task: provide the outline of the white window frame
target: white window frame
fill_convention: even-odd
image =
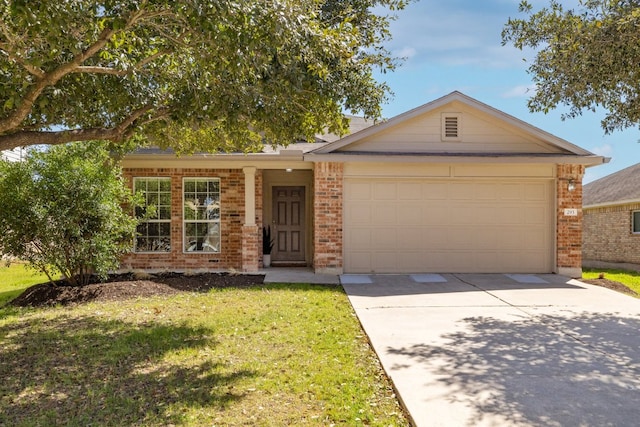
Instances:
[[[637,213],[639,215],[638,222],[639,227],[638,227],[640,230],[640,210],[632,210],[631,213],[631,233],[635,235],[640,235],[640,231],[635,231],[636,217],[635,219]]]
[[[444,112],[441,115],[441,137],[442,141],[452,141],[456,142],[458,141],[462,141],[462,113]],[[455,118],[457,122],[457,126],[456,127],[457,131],[457,135],[454,137],[447,135],[447,120],[451,118]]]
[[[156,224],[169,224],[169,232],[167,236],[156,236],[155,249],[138,250],[138,230],[136,230],[136,234],[133,251],[136,253],[167,253],[171,251],[171,217],[172,201],[171,178],[164,176],[146,176],[142,177],[133,177],[133,191],[137,193],[137,182],[141,181],[158,180],[158,189],[156,193],[159,201],[163,193],[169,195],[169,204],[165,205],[158,203],[157,207],[157,218],[142,220],[139,225],[155,223]],[[161,191],[160,180],[169,181],[169,191]],[[144,208],[148,207],[148,189],[145,189],[144,192]],[[160,218],[162,212],[166,212],[168,208],[168,218]],[[148,232],[143,238],[150,239]],[[148,182],[145,186],[148,188]]]
[[[182,195],[183,243],[183,253],[187,254],[202,253],[221,253],[221,182],[220,178],[214,177],[183,177]],[[204,191],[198,191],[197,186],[193,192],[187,192],[187,184],[190,182],[204,182],[211,183],[217,183],[217,192]],[[196,231],[195,235],[189,235],[186,230],[196,223]],[[198,232],[198,224],[202,227],[206,226],[206,234]],[[187,198],[187,194],[195,196]],[[189,211],[194,215],[186,215]],[[198,218],[199,214],[203,217]],[[210,203],[206,201],[210,199]]]

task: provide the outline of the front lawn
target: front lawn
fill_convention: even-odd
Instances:
[[[640,273],[632,271],[617,269],[604,269],[584,268],[582,277],[585,279],[596,279],[601,278],[600,275],[603,274],[605,279],[621,283],[637,293],[640,294]]]
[[[14,262],[7,266],[3,261],[0,265],[0,307],[1,307],[24,291],[27,288],[35,284],[46,282],[48,281],[46,275],[27,268],[24,263]]]
[[[215,289],[207,293],[182,293],[175,296],[42,309],[0,308],[0,425],[28,426],[45,425],[68,425],[221,426],[350,425],[392,426],[409,424],[341,288],[332,286],[302,285],[265,285],[260,287]]]

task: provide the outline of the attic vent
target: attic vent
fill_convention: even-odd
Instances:
[[[457,141],[461,140],[461,114],[457,113],[442,113],[442,141]]]

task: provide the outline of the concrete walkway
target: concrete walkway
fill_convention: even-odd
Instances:
[[[424,274],[420,275],[342,275],[341,280],[352,304],[382,363],[417,426],[636,426],[640,421],[640,300],[605,289],[555,275],[520,275]]]

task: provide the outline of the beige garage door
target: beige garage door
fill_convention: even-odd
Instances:
[[[539,273],[552,271],[553,245],[552,180],[527,180],[519,181],[502,179],[481,181],[452,180],[372,179],[346,178],[345,183],[344,252],[346,273],[468,272]]]

